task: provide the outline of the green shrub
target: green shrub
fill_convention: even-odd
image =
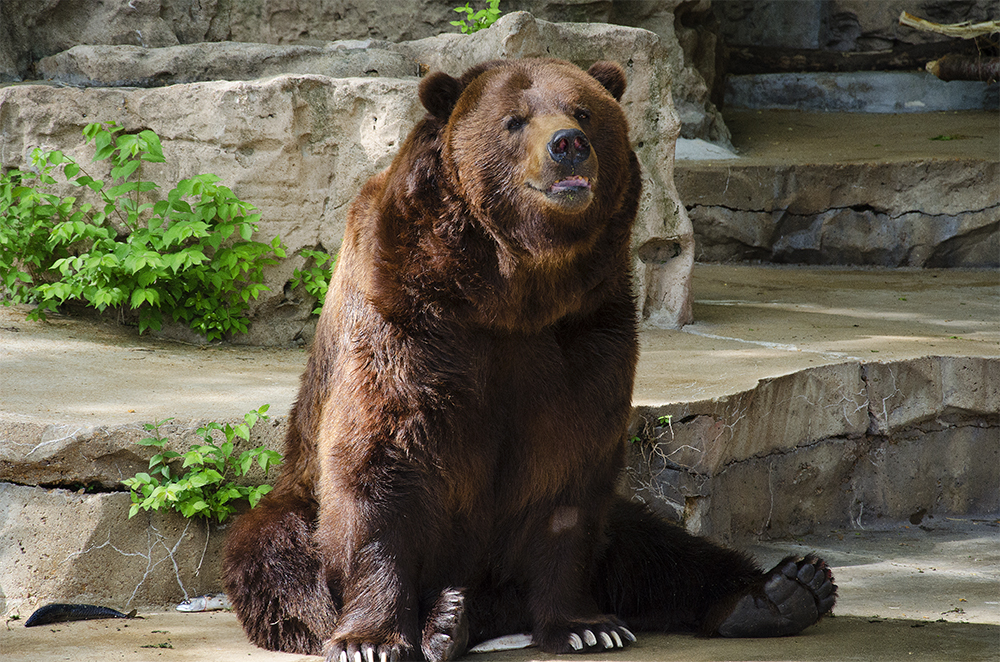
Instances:
[[[455,12],[467,14],[461,20],[449,22],[453,25],[459,27],[464,34],[470,34],[489,27],[500,17],[499,0],[489,0],[489,7],[477,11],[472,9],[467,1],[466,6],[453,8]]]
[[[320,313],[337,260],[337,255],[330,255],[323,251],[306,249],[301,251],[301,255],[312,261],[313,266],[294,270],[290,286],[294,288],[301,284],[308,294],[316,298],[318,303],[316,308],[312,311],[314,315]]]
[[[95,145],[94,161],[111,160],[110,185],[89,175],[81,165],[60,151],[32,151],[33,174],[14,169],[0,176],[0,287],[5,293],[4,303],[30,303],[36,306],[28,318],[40,319],[66,302],[77,301],[102,311],[109,307],[136,310],[140,335],[148,329],[159,330],[166,315],[212,340],[247,331],[249,303],[267,289],[261,282],[263,269],[285,255],[278,236],[266,244],[251,240],[260,217],[252,205],[237,198],[214,174],[200,174],[181,181],[162,198],[147,202],[159,185],[141,178],[142,164],[164,162],[159,138],[151,129],[129,134],[113,123],[92,123],[82,131],[87,144]],[[50,191],[59,169],[67,182],[96,200],[96,204],[71,196],[60,198]]]
[[[252,508],[273,488],[266,484],[251,487],[237,485],[228,480],[230,473],[236,477],[245,476],[256,462],[266,475],[269,469],[281,462],[281,454],[261,446],[241,453],[237,459],[233,457],[236,437],[249,441],[251,430],[258,420],[267,420],[268,405],[264,405],[257,410],[249,412],[243,417],[245,422],[234,427],[213,422],[196,430],[204,443],[194,445],[184,454],[163,450],[166,440],[160,433],[160,427],[173,419],[167,419],[143,426],[154,435],[143,439],[137,444],[155,447],[161,451],[150,458],[148,472],[142,472],[121,482],[131,489],[132,505],[129,512],[129,519],[142,510],[173,510],[188,518],[195,517],[215,518],[220,523],[235,511],[233,503],[245,497]],[[225,437],[225,442],[218,446],[211,434],[220,429]]]

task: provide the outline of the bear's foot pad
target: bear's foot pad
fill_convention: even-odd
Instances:
[[[731,612],[716,630],[718,634],[725,637],[767,637],[793,635],[815,623],[833,608],[836,598],[836,588],[832,573],[823,560],[811,555],[804,557],[788,557],[777,564],[751,592],[739,599]]]

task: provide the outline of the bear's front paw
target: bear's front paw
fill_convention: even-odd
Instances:
[[[764,637],[792,635],[815,623],[834,606],[837,588],[833,581],[832,573],[823,560],[811,555],[804,557],[787,557],[766,574],[762,582],[737,601],[734,608],[717,629],[717,634],[726,637]]]
[[[469,635],[468,619],[465,610],[465,598],[462,590],[451,588],[443,591],[426,618],[423,631],[421,648],[426,662],[442,662],[456,659],[466,651]]]
[[[371,642],[343,641],[329,641],[325,647],[325,662],[398,662],[409,659],[409,651],[398,645],[379,644]]]
[[[549,629],[535,639],[541,649],[551,653],[591,652],[625,647],[636,641],[635,635],[617,618],[607,616],[599,620],[574,622],[564,626]]]

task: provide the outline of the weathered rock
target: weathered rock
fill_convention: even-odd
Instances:
[[[198,173],[214,172],[241,198],[259,207],[263,219],[258,236],[268,239],[278,234],[293,258],[270,269],[264,279],[270,289],[257,302],[252,314],[258,319],[275,318],[274,325],[264,321],[237,341],[259,344],[284,344],[309,333],[312,301],[299,301],[301,295],[284,289],[294,270],[305,262],[297,254],[304,248],[321,247],[332,253],[340,246],[347,208],[367,178],[388,165],[411,127],[424,114],[415,92],[418,79],[372,78],[333,79],[323,76],[291,75],[250,82],[204,82],[158,88],[63,88],[39,85],[14,86],[0,89],[0,157],[7,167],[24,167],[32,146],[62,150],[84,164],[90,161],[93,149],[84,145],[81,130],[88,122],[114,120],[127,129],[150,127],[160,135],[167,163],[144,166],[143,176],[169,188],[175,182]]]
[[[72,488],[85,487],[89,490],[125,491],[122,480],[149,469],[149,459],[159,450],[135,443],[153,434],[140,425],[92,426],[54,424],[45,425],[0,419],[0,483],[7,482],[21,485]],[[282,453],[286,421],[285,416],[259,421],[251,431],[250,440],[235,439],[234,458],[245,450],[261,446]],[[172,420],[159,427],[159,434],[168,440],[163,449],[184,453],[193,445],[205,443],[197,430],[209,422]],[[255,485],[267,481],[258,466],[254,464],[253,471],[242,477],[229,477],[241,485]],[[226,440],[221,431],[212,433],[216,444],[220,445]],[[220,424],[236,425],[244,421],[224,421]]]
[[[972,156],[952,159],[918,158],[890,161],[884,160],[831,162],[816,159],[806,163],[769,164],[730,162],[687,161],[677,172],[677,184],[695,229],[699,261],[759,260],[789,263],[935,267],[992,267],[1000,265],[1000,190],[990,184],[1000,178],[1000,163]]]
[[[81,45],[131,45],[153,49],[181,44],[198,45],[223,41],[322,47],[329,41],[376,39],[395,42],[424,38],[444,33],[458,34],[460,30],[449,22],[460,19],[451,0],[408,0],[396,4],[372,0],[348,3],[299,3],[293,6],[259,0],[236,3],[214,1],[193,3],[189,0],[145,0],[138,6],[134,0],[85,1],[49,0],[43,3],[8,0],[0,9],[0,24],[9,28],[0,32],[0,81],[53,75],[52,64],[31,72],[34,62]],[[685,13],[709,14],[707,8],[676,0],[620,3],[543,1],[505,3],[503,11],[529,10],[542,19],[555,22],[617,23],[656,31],[667,46],[664,59],[658,64],[671,68],[675,79],[674,96],[684,124],[685,135],[728,144],[729,134],[716,107],[708,99],[708,89],[702,76],[708,51],[714,51],[714,37],[703,38],[698,55],[685,55],[674,33],[674,9],[683,4]],[[156,84],[159,79],[134,75],[127,70],[116,81],[134,80],[140,84]],[[320,73],[315,62],[308,68],[290,68],[280,73]],[[177,74],[188,80],[206,80],[195,72]],[[79,74],[72,74],[76,80],[87,80]],[[690,34],[685,41],[694,47]]]
[[[881,518],[898,521],[920,511],[959,515],[995,512],[1000,506],[1000,362],[995,358],[929,357],[892,363],[848,363],[817,368],[762,382],[757,388],[719,400],[690,403],[639,413],[640,439],[633,444],[628,480],[639,496],[668,517],[680,520],[693,532],[731,541],[804,534],[822,526],[866,526]],[[659,422],[669,413],[670,423]]]
[[[969,358],[941,357],[928,357],[922,359],[892,364],[871,363],[863,365],[863,377],[868,395],[871,418],[870,432],[882,435],[890,435],[902,430],[927,423],[943,425],[965,417],[995,417],[1000,414],[1000,362]]]
[[[99,604],[124,610],[152,606],[163,607],[190,597],[220,591],[221,527],[198,520],[187,520],[178,515],[141,512],[129,520],[128,515],[130,501],[126,494],[83,494],[62,490],[48,490],[0,482],[0,610],[26,615],[43,603],[55,602]]]
[[[336,78],[376,76],[395,78],[420,75],[416,63],[391,50],[391,45],[385,42],[359,42],[335,42],[322,46],[280,46],[265,44],[226,42],[151,48],[123,46],[81,45],[38,61],[36,68],[39,78],[80,86],[113,87],[121,86],[150,87],[202,81],[249,80],[282,74],[313,74]]]
[[[870,265],[896,267],[964,267],[987,268],[1000,266],[1000,213],[996,208],[952,215],[911,212],[897,216],[851,207],[831,209],[812,215],[734,210],[726,207],[693,206],[688,212],[696,229],[699,261],[759,260],[795,264],[850,265]]]
[[[214,172],[243,199],[256,205],[262,214],[260,237],[280,236],[293,258],[267,271],[266,284],[271,288],[252,309],[255,321],[250,334],[236,339],[240,342],[282,344],[311,334],[311,303],[285,287],[303,260],[296,255],[303,249],[320,246],[333,253],[340,244],[348,206],[367,178],[386,167],[415,121],[424,114],[416,95],[417,78],[338,79],[317,75],[286,75],[266,80],[193,83],[151,89],[59,88],[48,86],[16,86],[0,90],[0,155],[7,166],[23,166],[31,146],[62,150],[84,163],[91,157],[79,134],[86,122],[113,119],[128,129],[151,127],[161,138],[168,163],[144,168],[144,175],[164,185],[199,172]],[[587,65],[601,58],[625,61],[630,83],[623,102],[631,128],[631,137],[644,171],[644,188],[635,235],[637,281],[644,319],[657,326],[676,327],[690,320],[689,282],[694,250],[693,232],[673,183],[673,146],[680,127],[671,102],[669,73],[657,64],[664,56],[664,44],[650,31],[616,26],[547,23],[522,12],[505,16],[492,27],[470,36],[451,34],[391,46],[395,53],[378,48],[374,51],[457,75],[473,64],[498,57],[555,56]],[[106,81],[156,77],[174,60],[200,57],[189,47],[175,47],[158,52],[136,51],[148,65],[127,66],[129,51],[87,48],[74,51],[49,61],[66,78],[96,76]],[[231,70],[232,47],[224,46],[204,55],[204,67],[213,71]],[[81,68],[75,66],[96,53],[118,53],[117,66]],[[268,47],[257,47],[251,60],[268,71]],[[233,75],[251,75],[254,66]],[[321,48],[307,58],[323,58]],[[288,67],[302,61],[289,56]]]

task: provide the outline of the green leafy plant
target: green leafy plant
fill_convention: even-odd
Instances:
[[[41,319],[67,301],[77,301],[102,311],[110,307],[136,310],[140,335],[148,329],[159,330],[166,315],[213,340],[230,333],[246,333],[249,323],[246,314],[250,302],[268,288],[261,283],[264,268],[285,255],[278,236],[266,243],[251,240],[260,217],[252,205],[239,199],[212,174],[199,174],[181,181],[160,200],[152,195],[160,186],[141,177],[143,164],[164,162],[159,136],[149,129],[131,135],[113,122],[89,124],[83,131],[86,143],[95,145],[94,162],[110,160],[110,184],[93,177],[78,163],[60,151],[32,151],[35,173],[12,170],[0,176],[0,286],[5,291],[4,303],[34,303],[29,319]],[[81,195],[97,199],[93,202],[69,196],[61,198],[49,190],[56,182],[55,175],[60,169],[67,183],[81,189]]]
[[[468,2],[462,7],[456,7],[453,11],[467,15],[460,20],[449,22],[453,25],[459,27],[464,34],[470,34],[489,27],[500,17],[499,0],[489,0],[489,7],[477,11],[472,9]]]
[[[312,261],[312,266],[294,270],[290,285],[293,289],[301,284],[308,294],[316,298],[318,302],[317,307],[312,311],[315,315],[320,313],[324,301],[331,277],[337,261],[337,254],[331,255],[323,251],[306,249],[301,251],[302,256]]]
[[[195,517],[214,518],[221,523],[236,510],[233,503],[245,498],[252,508],[272,489],[270,485],[244,486],[234,484],[230,478],[245,476],[256,462],[266,476],[270,468],[281,462],[281,454],[261,446],[241,453],[238,457],[234,457],[234,449],[237,438],[249,441],[251,430],[258,420],[267,420],[268,404],[244,415],[244,423],[234,426],[212,422],[198,429],[197,433],[204,443],[192,445],[185,454],[163,449],[167,439],[161,435],[160,428],[173,419],[169,418],[143,427],[153,435],[136,442],[141,445],[154,447],[160,450],[149,461],[148,472],[141,472],[121,482],[131,490],[130,519],[141,510],[173,510],[188,518]],[[213,431],[221,431],[226,441],[218,445],[213,437]]]

